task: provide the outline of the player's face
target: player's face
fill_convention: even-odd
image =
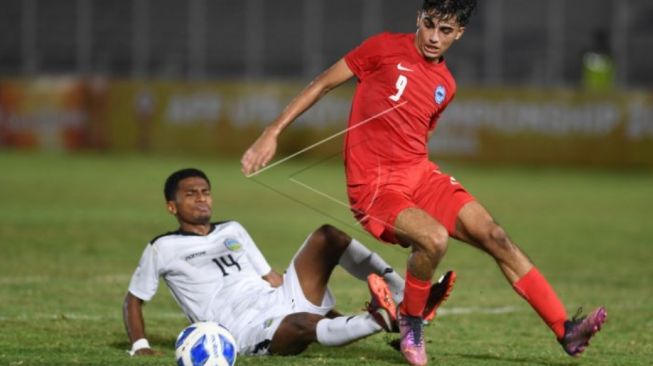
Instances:
[[[450,17],[443,19],[438,17],[436,13],[420,11],[417,18],[417,30],[415,40],[415,45],[424,58],[430,61],[435,62],[439,60],[454,42],[460,38],[464,32],[464,28],[459,25],[454,17]]]
[[[168,201],[168,210],[177,217],[180,222],[195,225],[200,225],[209,224],[212,212],[212,200],[210,188],[208,183],[205,179],[198,177],[189,177],[180,181],[174,201]]]

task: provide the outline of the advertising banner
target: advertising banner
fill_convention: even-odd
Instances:
[[[95,79],[85,82],[63,79],[0,82],[0,145],[54,149],[75,149],[86,147],[103,150],[163,153],[212,154],[218,156],[239,156],[274,119],[301,88],[302,84],[279,82],[189,82],[169,81],[145,82]],[[439,121],[429,146],[434,159],[526,163],[573,164],[634,167],[642,166],[653,167],[653,93],[629,92],[593,94],[572,90],[549,90],[470,88],[460,90]],[[279,145],[279,156],[285,156],[343,131],[346,127],[354,86],[353,82],[331,92],[283,133]],[[313,156],[337,155],[341,151],[343,138],[339,136],[306,152]]]
[[[552,91],[540,90],[535,91],[517,89],[513,90],[496,90],[462,91],[446,111],[430,144],[431,151],[436,156],[479,161],[502,161],[526,163],[548,163],[637,166],[653,166],[653,95],[633,92],[627,93],[589,94],[573,91],[556,90]]]
[[[186,83],[156,82],[152,83],[112,82],[106,93],[106,112],[101,114],[107,125],[107,142],[113,149],[170,152],[240,154],[281,111],[298,90],[299,85],[279,83]],[[293,152],[326,134],[345,128],[350,104],[349,97],[352,89],[346,89],[334,93],[301,118],[283,135],[279,152]],[[329,144],[315,149],[315,152],[339,150],[340,144]]]
[[[0,146],[23,148],[42,148],[50,150],[73,150],[81,148],[86,144],[86,135],[85,98],[86,94],[83,84],[74,79],[64,78],[44,78],[36,81],[0,81]]]

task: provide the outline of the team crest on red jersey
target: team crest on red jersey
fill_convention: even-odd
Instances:
[[[442,104],[446,97],[446,90],[443,85],[438,85],[436,89],[434,94],[435,100],[437,104]]]

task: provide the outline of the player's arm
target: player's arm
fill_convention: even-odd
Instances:
[[[145,336],[145,325],[142,313],[143,300],[135,296],[130,292],[128,292],[125,298],[123,306],[123,319],[124,323],[130,343],[132,347],[129,355],[153,355],[158,353],[151,349],[149,344]]]
[[[278,287],[282,285],[283,283],[283,277],[277,272],[273,270],[272,270],[266,275],[262,276],[263,279],[270,283],[272,287]]]
[[[277,141],[278,137],[283,130],[327,93],[351,78],[355,75],[350,69],[344,59],[341,59],[316,78],[291,101],[277,118],[266,128],[258,139],[250,146],[241,159],[242,168],[242,172],[247,175],[254,173],[266,165],[273,157],[276,151]]]

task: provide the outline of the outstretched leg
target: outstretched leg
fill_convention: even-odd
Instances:
[[[314,313],[315,307],[328,306],[324,298],[327,293],[327,285],[334,267],[344,259],[345,267],[356,276],[363,276],[371,272],[384,273],[389,266],[379,257],[341,231],[330,225],[323,225],[311,234],[293,259],[292,264],[294,271],[287,271],[284,285],[294,289],[298,285],[301,289],[301,293],[295,292],[294,303],[298,312],[288,315],[282,320],[273,337],[268,349],[270,353],[285,355],[301,353],[314,340],[325,346],[338,346],[347,344],[383,330],[392,330],[392,318],[385,309],[379,308],[368,309],[367,313],[349,316],[329,316],[333,313],[322,307],[325,315]]]
[[[503,228],[497,224],[484,207],[475,201],[467,204],[462,208],[458,216],[455,238],[471,244],[492,256],[499,266],[507,280],[511,283],[513,287],[534,309],[552,330],[567,352],[574,355],[580,353],[584,348],[577,345],[587,343],[605,319],[604,310],[593,313],[593,315],[583,319],[574,326],[566,325],[568,317],[565,309],[554,290],[531,261],[522,251],[507,235]],[[583,336],[575,336],[573,342],[568,342],[564,339],[570,339],[569,335],[574,329]],[[567,348],[564,342],[576,344]],[[584,330],[578,332],[579,327]]]
[[[317,314],[302,312],[288,315],[283,319],[273,337],[268,350],[271,354],[284,355],[295,355],[301,353],[314,341],[324,346],[342,346],[369,336],[385,329],[385,320],[377,318],[384,315],[379,313],[365,313],[347,316],[341,316],[330,319]]]
[[[486,209],[477,202],[470,202],[460,210],[455,237],[473,245],[491,255],[497,263],[504,275],[518,293],[528,301],[553,331],[560,340],[564,334],[564,323],[567,318],[566,310],[551,287],[526,255],[512,242],[503,229],[495,222]]]

